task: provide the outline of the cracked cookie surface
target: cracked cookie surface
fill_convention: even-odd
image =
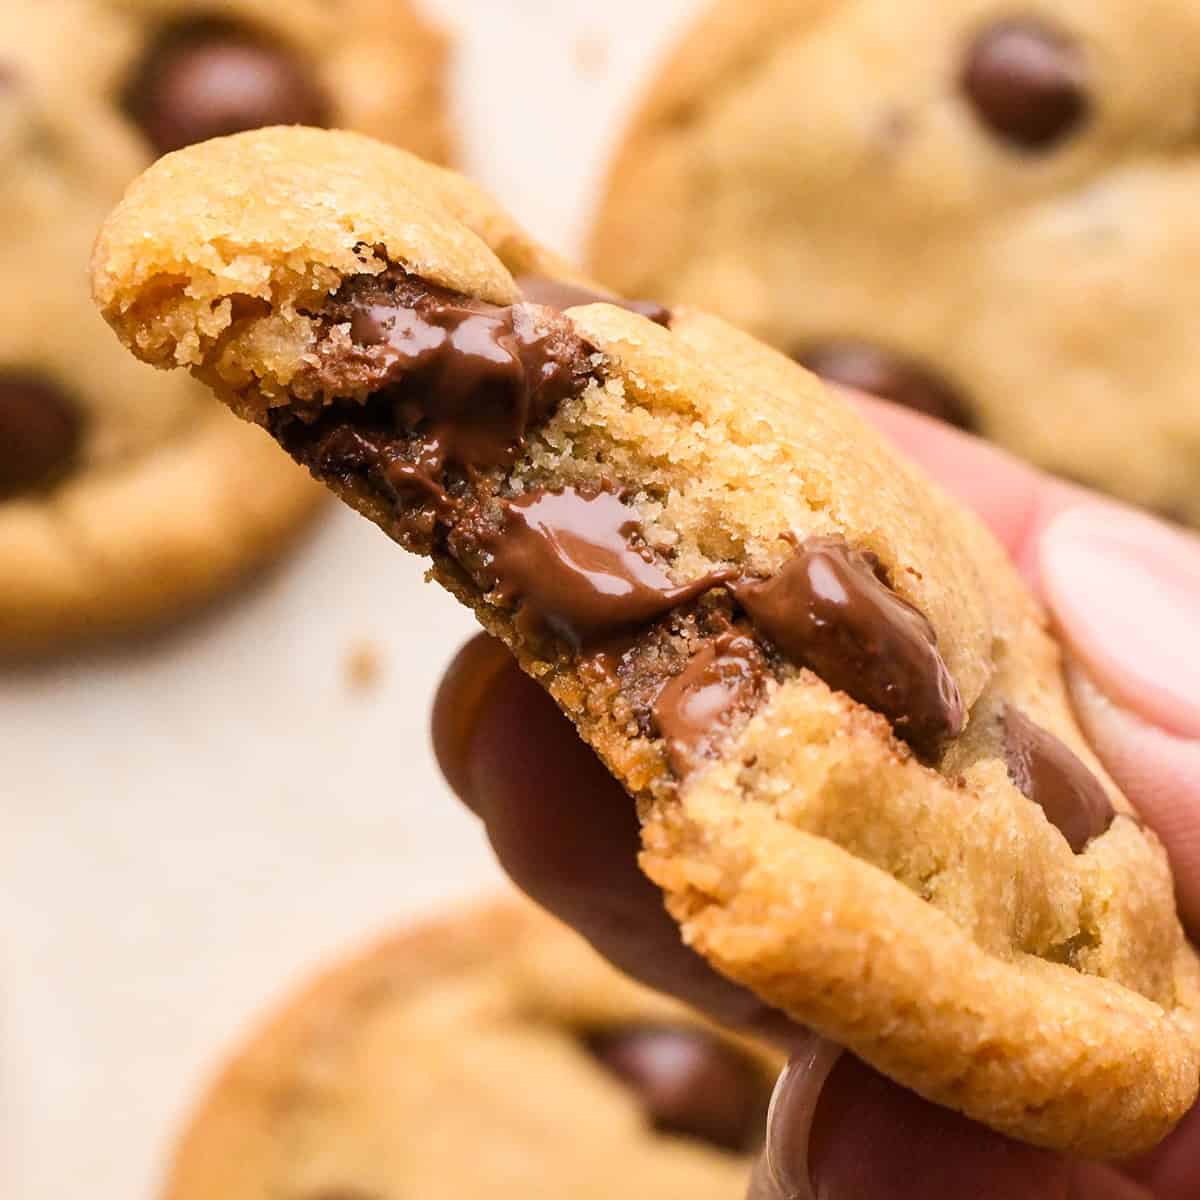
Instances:
[[[1192,215],[1200,188],[1198,77],[1192,47],[1200,33],[1200,8],[1171,0],[926,0],[918,13],[892,0],[716,0],[663,65],[634,117],[611,169],[588,254],[596,276],[617,289],[706,307],[828,376],[962,425],[1053,471],[1145,505],[1173,519],[1200,525],[1200,345],[1192,334],[1200,240]]]
[[[719,1032],[676,1003],[636,986],[605,964],[579,937],[528,904],[513,898],[404,931],[335,969],[288,1002],[237,1054],[198,1109],[179,1145],[164,1192],[165,1200],[332,1200],[337,1197],[457,1199],[485,1194],[507,1200],[537,1195],[568,1195],[605,1200],[617,1189],[634,1200],[686,1195],[704,1200],[742,1200],[779,1059],[771,1051]]]
[[[443,42],[401,4],[359,0],[337,6],[304,0],[282,7],[254,0],[8,0],[0,12],[0,153],[6,180],[0,203],[0,265],[8,285],[0,306],[0,653],[26,653],[89,635],[122,631],[163,619],[209,596],[284,547],[320,499],[320,492],[259,433],[242,428],[190,379],[154,374],[116,353],[89,300],[85,269],[98,228],[126,185],[164,149],[254,125],[324,120],[357,126],[440,157],[448,150],[442,103]]]
[[[268,428],[297,459],[406,548],[432,557],[432,571],[548,690],[638,803],[644,869],[660,886],[685,939],[723,973],[920,1092],[1018,1137],[1091,1154],[1117,1155],[1154,1144],[1193,1103],[1200,1067],[1200,976],[1175,914],[1171,874],[1161,847],[1102,769],[1071,716],[1057,647],[1036,604],[987,530],[902,459],[809,372],[717,319],[686,307],[647,315],[604,297],[563,309],[523,299],[547,276],[585,287],[468,181],[353,135],[279,129],[208,144],[165,159],[133,186],[104,229],[93,266],[97,303],[129,346],[148,361],[189,367],[240,414]]]

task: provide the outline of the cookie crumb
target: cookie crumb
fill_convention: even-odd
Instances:
[[[572,61],[579,76],[589,80],[600,80],[605,76],[609,62],[609,43],[603,35],[594,32],[580,34],[572,44]]]
[[[350,690],[357,692],[366,692],[377,687],[382,677],[384,664],[382,651],[377,644],[367,641],[354,643],[347,651],[344,665],[346,682]]]

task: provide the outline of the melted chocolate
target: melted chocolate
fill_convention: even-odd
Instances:
[[[603,294],[582,286],[537,275],[523,275],[516,278],[516,282],[526,301],[560,310],[596,303],[607,303],[644,316],[655,323],[665,327],[670,325],[671,313],[666,307],[653,301],[628,300]]]
[[[797,358],[800,363],[826,380],[878,396],[963,429],[971,429],[973,425],[966,402],[956,389],[945,379],[912,359],[864,341],[839,339],[813,346]]]
[[[730,573],[712,573],[685,585],[674,585],[650,549],[633,544],[639,528],[636,512],[613,493],[604,491],[590,497],[570,487],[560,492],[537,491],[505,503],[501,530],[481,539],[492,556],[491,568],[497,600],[520,606],[517,623],[525,633],[554,633],[577,650],[594,646],[617,633],[643,625],[730,579]]]
[[[1090,108],[1084,64],[1077,48],[1060,33],[1032,19],[1006,20],[984,31],[975,42],[964,69],[962,85],[981,122],[1002,140],[1027,151],[1045,151],[1055,146],[1080,127]]]
[[[351,486],[361,479],[396,511],[393,535],[428,553],[440,543],[493,599],[517,608],[517,624],[525,634],[558,636],[577,653],[616,650],[609,674],[615,676],[631,635],[736,576],[725,570],[676,586],[650,548],[640,542],[637,513],[612,492],[537,491],[495,504],[496,479],[479,479],[478,469],[512,465],[530,428],[545,420],[563,399],[578,394],[594,376],[594,353],[559,313],[529,303],[502,308],[435,287],[393,266],[380,275],[353,278],[322,307],[321,317],[340,333],[322,344],[311,386],[322,397],[368,393],[366,402],[338,401],[308,410],[300,403],[267,419],[283,446],[320,476]],[[813,539],[772,580],[739,582],[733,593],[760,631],[793,660],[888,718],[899,736],[929,760],[965,723],[962,702],[925,618],[888,588],[870,558],[833,539]],[[685,668],[683,676],[645,691],[645,720],[665,736],[672,762],[681,775],[709,752],[737,715],[755,701],[765,674],[747,638],[724,640]]]
[[[765,581],[739,584],[734,595],[760,631],[796,664],[810,669],[831,686],[887,717],[897,734],[925,760],[934,760],[944,742],[962,731],[966,713],[957,687],[937,648],[936,635],[927,619],[883,582],[873,557],[849,547],[840,539],[824,537],[808,539],[776,575]]]
[[[761,695],[767,679],[763,657],[753,638],[729,631],[710,641],[691,657],[683,671],[666,682],[654,702],[653,719],[660,734],[665,739],[668,761],[677,775],[684,777],[712,755],[738,715],[749,711]]]
[[[365,292],[355,296],[353,284],[342,290],[330,306],[331,315],[343,314],[349,321],[352,339],[369,353],[376,390],[391,396],[397,428],[420,431],[437,445],[442,460],[476,468],[512,465],[529,426],[545,420],[561,400],[580,391],[589,377],[588,349],[563,320],[547,323],[525,306],[499,307],[423,284],[393,270],[391,280],[368,280]]]
[[[55,383],[38,374],[25,371],[0,371],[0,501],[50,487],[69,471],[77,457],[83,433],[83,417],[73,400]]]
[[[330,327],[348,328],[352,344],[333,338],[322,351],[311,384],[326,397],[368,390],[366,402],[335,402],[308,412],[303,404],[268,414],[268,427],[290,453],[320,477],[344,484],[362,478],[398,508],[396,533],[411,535],[410,543],[427,549],[437,521],[449,519],[457,504],[449,494],[448,467],[462,474],[513,463],[530,426],[545,420],[562,400],[581,391],[591,377],[591,351],[563,318],[526,306],[498,307],[426,284],[395,267],[381,275],[353,278],[331,298],[320,314]]]
[[[1010,778],[1021,793],[1042,808],[1047,818],[1063,835],[1075,854],[1082,853],[1089,843],[1108,829],[1117,815],[1107,793],[1097,778],[1065,744],[1011,706],[1004,713],[1004,753]]]
[[[746,1055],[703,1030],[678,1027],[636,1025],[593,1034],[586,1043],[599,1062],[633,1090],[656,1130],[696,1138],[732,1152],[750,1152],[761,1142],[769,1096],[763,1075]]]

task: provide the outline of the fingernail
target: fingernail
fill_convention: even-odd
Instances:
[[[475,809],[470,761],[470,748],[483,710],[496,680],[508,669],[515,665],[511,654],[503,644],[490,636],[481,634],[469,641],[457,654],[444,675],[434,701],[431,719],[431,733],[435,757],[448,784],[468,807]]]
[[[1125,707],[1163,729],[1183,737],[1200,737],[1200,538],[1116,505],[1087,505],[1067,510],[1052,520],[1039,537],[1037,554],[1044,593],[1063,639],[1104,691]]]
[[[842,1052],[840,1048],[814,1034],[791,1058],[776,1084],[768,1115],[766,1145],[750,1193],[752,1200],[811,1200],[814,1196],[810,1170],[810,1142],[819,1100],[831,1072]]]

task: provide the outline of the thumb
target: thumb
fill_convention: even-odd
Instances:
[[[1173,862],[1181,914],[1193,931],[1200,931],[1200,539],[1148,517],[1110,505],[1088,504],[1058,514],[1040,531],[1035,550],[1042,591],[1074,664],[1069,676],[1080,722],[1111,774],[1163,841]]]

